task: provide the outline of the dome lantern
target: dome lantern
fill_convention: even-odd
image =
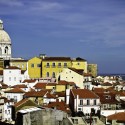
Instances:
[[[0,30],[3,30],[3,22],[4,21],[0,20]]]

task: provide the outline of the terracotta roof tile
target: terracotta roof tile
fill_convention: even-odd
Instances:
[[[108,120],[115,120],[123,122],[125,122],[125,112],[121,112],[114,114],[107,117]]]
[[[27,99],[24,99],[16,103],[14,106],[17,107],[27,102],[28,101],[30,100],[26,98]]]
[[[45,89],[47,84],[48,83],[38,83],[34,86],[35,88],[36,89]]]
[[[26,92],[21,89],[17,87],[15,88],[4,92],[7,93],[24,93]]]
[[[101,104],[108,104],[106,103],[111,104],[115,104],[120,103],[116,100],[115,95],[115,94],[107,92],[108,93],[96,93],[100,98],[100,99]]]
[[[104,86],[112,86],[112,84],[108,82],[106,82],[100,85]]]
[[[99,98],[95,93],[87,89],[72,89],[71,91],[75,97],[76,99],[77,95],[79,95],[79,98]]]
[[[45,61],[71,61],[71,58],[69,57],[46,57],[42,60]]]
[[[55,109],[59,110],[69,113],[71,112],[69,107],[64,101],[60,101],[59,103],[58,99],[56,102],[51,102],[45,107],[52,108],[57,108]]]
[[[19,84],[11,87],[12,88],[18,88],[16,87],[21,88],[26,88],[28,87],[24,84]]]
[[[95,88],[94,87],[93,92],[98,93],[102,93],[106,90],[103,88]]]
[[[34,79],[26,79],[22,82],[25,83],[32,83],[37,81]]]
[[[91,76],[92,78],[92,74],[88,73],[84,73],[83,75],[84,77],[88,77]]]
[[[73,82],[68,82],[64,80],[58,81],[58,84],[56,85],[75,85],[75,83]]]
[[[47,90],[43,90],[36,92],[37,91],[27,92],[23,95],[25,96],[23,97],[43,97],[47,92]]]
[[[3,83],[0,83],[0,88],[3,89],[9,88],[8,87],[8,85]]]
[[[69,69],[81,75],[83,75],[83,71],[85,70],[82,69],[70,68]]]
[[[45,86],[56,86],[58,84],[56,83],[49,83]]]

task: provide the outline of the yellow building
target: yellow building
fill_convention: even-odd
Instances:
[[[62,72],[63,68],[71,67],[71,61],[70,57],[46,57],[42,59],[42,77],[47,78],[45,77],[50,77],[55,78],[56,76],[59,72]]]
[[[29,60],[28,61],[28,73],[30,78],[40,78],[42,73],[41,71],[41,67],[42,59],[37,57],[34,57]]]
[[[88,69],[88,73],[92,74],[93,77],[96,77],[97,75],[97,70],[98,72],[97,65],[98,64],[88,64],[87,71]]]
[[[79,57],[72,60],[72,68],[79,69],[85,70],[84,71],[86,74],[87,72],[87,61],[86,60]]]
[[[27,70],[27,60],[10,60],[10,66],[15,66],[21,69],[22,70]]]

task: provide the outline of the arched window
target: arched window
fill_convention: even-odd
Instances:
[[[53,78],[55,78],[55,72],[53,72],[52,75]]]
[[[49,77],[49,72],[47,72],[46,75],[46,77]]]
[[[8,47],[6,45],[5,50],[5,54],[8,54]]]

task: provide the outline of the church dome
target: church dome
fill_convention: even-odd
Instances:
[[[4,21],[0,20],[0,45],[2,43],[6,43],[11,44],[11,40],[7,32],[5,31],[4,30],[3,26],[3,22]]]

